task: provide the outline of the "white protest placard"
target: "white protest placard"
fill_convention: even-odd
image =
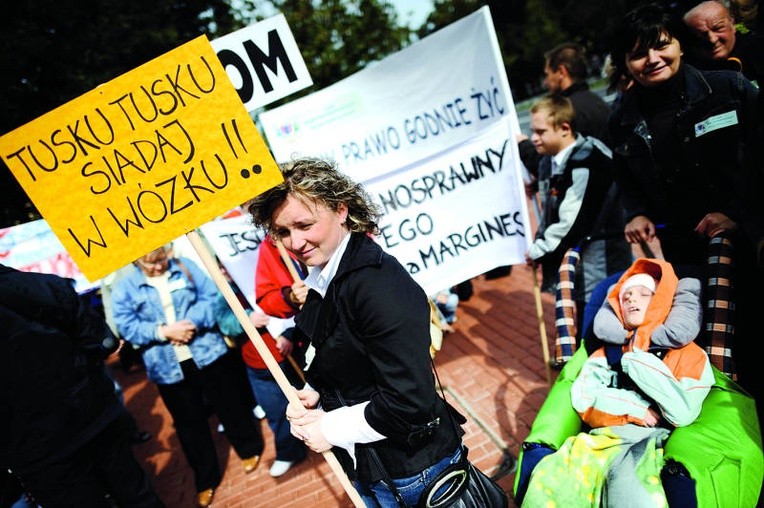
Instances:
[[[260,120],[275,158],[282,163],[299,156],[320,157],[335,160],[342,171],[365,185],[385,213],[381,223],[383,234],[376,240],[390,253],[397,257],[429,294],[499,266],[522,263],[528,243],[529,219],[515,134],[521,132],[488,7],[483,8],[387,58],[327,88],[260,115]],[[494,222],[503,233],[481,240],[492,231],[483,221]],[[495,174],[487,166],[501,164]],[[483,176],[474,179],[467,174],[477,172]],[[416,202],[404,207],[406,199]]]
[[[488,9],[485,7],[369,67],[331,86],[259,115],[272,152],[280,163],[297,155],[326,157],[337,161],[341,169],[356,181],[364,182],[440,152],[463,141],[498,120],[508,121],[519,131],[514,106]]]
[[[249,214],[209,222],[201,226],[202,233],[220,261],[232,279],[253,308],[256,304],[255,293],[255,276],[258,257],[258,249],[265,236],[265,231],[254,228]]]
[[[272,17],[211,41],[213,47],[246,108],[250,112],[314,84],[283,13]]]
[[[249,213],[238,216],[212,221],[201,226],[202,233],[231,278],[241,291],[253,309],[262,311],[256,303],[255,280],[258,259],[259,247],[265,237],[265,231],[254,227]],[[271,317],[266,327],[271,335],[275,338],[282,334],[284,330],[294,326],[294,318],[282,319]]]
[[[520,198],[522,183],[511,162],[510,146],[515,142],[506,123],[500,122],[459,146],[428,159],[408,170],[384,176],[364,185],[384,213],[378,243],[388,252],[394,255],[425,290],[431,295],[475,275],[475,267],[519,263],[524,262],[527,230]]]

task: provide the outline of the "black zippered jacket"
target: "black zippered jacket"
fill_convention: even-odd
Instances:
[[[307,372],[308,383],[321,394],[321,406],[327,411],[368,401],[364,416],[370,426],[387,438],[374,443],[355,445],[357,468],[353,468],[351,459],[344,449],[334,447],[336,455],[349,477],[368,482],[382,478],[365,448],[374,447],[391,478],[403,478],[414,475],[455,451],[463,433],[458,424],[465,421],[454,409],[457,427],[453,426],[447,411],[448,406],[437,393],[430,358],[429,306],[426,294],[397,260],[364,234],[352,233],[336,274],[328,286],[325,299],[311,289],[301,312],[296,317],[297,330],[309,337],[317,352]]]

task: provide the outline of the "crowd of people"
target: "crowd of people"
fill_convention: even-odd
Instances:
[[[706,352],[694,342],[702,335],[702,285],[706,280],[707,241],[723,235],[734,245],[735,353],[738,380],[761,406],[760,381],[756,373],[754,304],[746,298],[764,283],[764,207],[755,192],[764,184],[764,158],[756,148],[764,139],[764,102],[757,87],[764,75],[764,39],[745,4],[747,31],[739,31],[729,7],[715,0],[701,2],[682,12],[652,3],[637,8],[622,18],[611,45],[610,88],[619,95],[611,107],[588,88],[585,49],[574,43],[561,44],[545,54],[544,81],[549,93],[531,107],[531,135],[518,134],[519,154],[529,176],[527,196],[541,202],[537,232],[525,255],[528,266],[541,266],[545,290],[556,287],[564,254],[573,247],[581,253],[575,276],[577,327],[583,337],[585,308],[599,282],[622,272],[592,323],[590,332],[603,346],[593,350],[572,387],[572,404],[591,433],[573,438],[541,462],[523,491],[528,507],[563,499],[606,499],[614,506],[627,497],[642,507],[662,495],[660,453],[650,455],[654,468],[637,476],[632,462],[599,471],[592,486],[561,495],[575,480],[574,464],[591,464],[600,440],[616,438],[641,460],[662,447],[673,428],[692,424],[715,380]],[[284,181],[247,204],[255,225],[269,232],[260,246],[255,281],[257,305],[247,305],[248,316],[302,404],[291,403],[208,274],[166,245],[137,258],[109,287],[108,317],[126,346],[139,354],[146,373],[167,408],[184,455],[194,474],[197,505],[210,506],[223,477],[208,419],[215,413],[246,474],[257,470],[265,443],[254,409],[263,408],[277,450],[268,474],[279,478],[312,452],[333,450],[367,507],[416,506],[422,497],[450,495],[434,478],[464,458],[462,417],[436,390],[430,351],[431,302],[440,311],[444,329],[453,330],[459,296],[453,288],[428,296],[396,259],[377,245],[379,213],[364,189],[327,160],[305,158],[281,165]],[[39,506],[162,506],[129,446],[144,439],[121,404],[103,364],[117,342],[103,318],[90,314],[66,280],[19,272],[0,265],[0,347],[11,366],[3,375],[2,407],[11,408],[4,424],[0,462]],[[634,248],[657,240],[664,260],[634,259]]]

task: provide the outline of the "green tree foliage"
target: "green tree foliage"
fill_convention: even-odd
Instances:
[[[410,29],[399,25],[395,8],[388,0],[324,0],[319,2],[302,0],[273,0],[269,2],[245,0],[253,19],[261,19],[276,11],[283,12],[314,82],[314,86],[286,99],[288,101],[328,86],[401,49],[411,41],[412,33]],[[270,105],[276,108],[281,103]]]
[[[418,33],[421,38],[485,5],[489,6],[503,56],[514,98],[521,99],[543,92],[541,81],[543,77],[544,53],[561,42],[573,41],[583,45],[591,55],[603,57],[609,49],[610,28],[629,9],[633,8],[635,2],[624,0],[593,0],[585,2],[573,0],[434,0],[435,9]]]

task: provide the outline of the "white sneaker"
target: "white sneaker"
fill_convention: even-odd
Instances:
[[[266,414],[264,410],[260,405],[256,405],[253,410],[253,413],[256,418],[261,420],[265,418]]]
[[[289,461],[275,460],[269,471],[270,476],[275,477],[279,477],[286,473],[291,467],[294,463],[293,461]]]

